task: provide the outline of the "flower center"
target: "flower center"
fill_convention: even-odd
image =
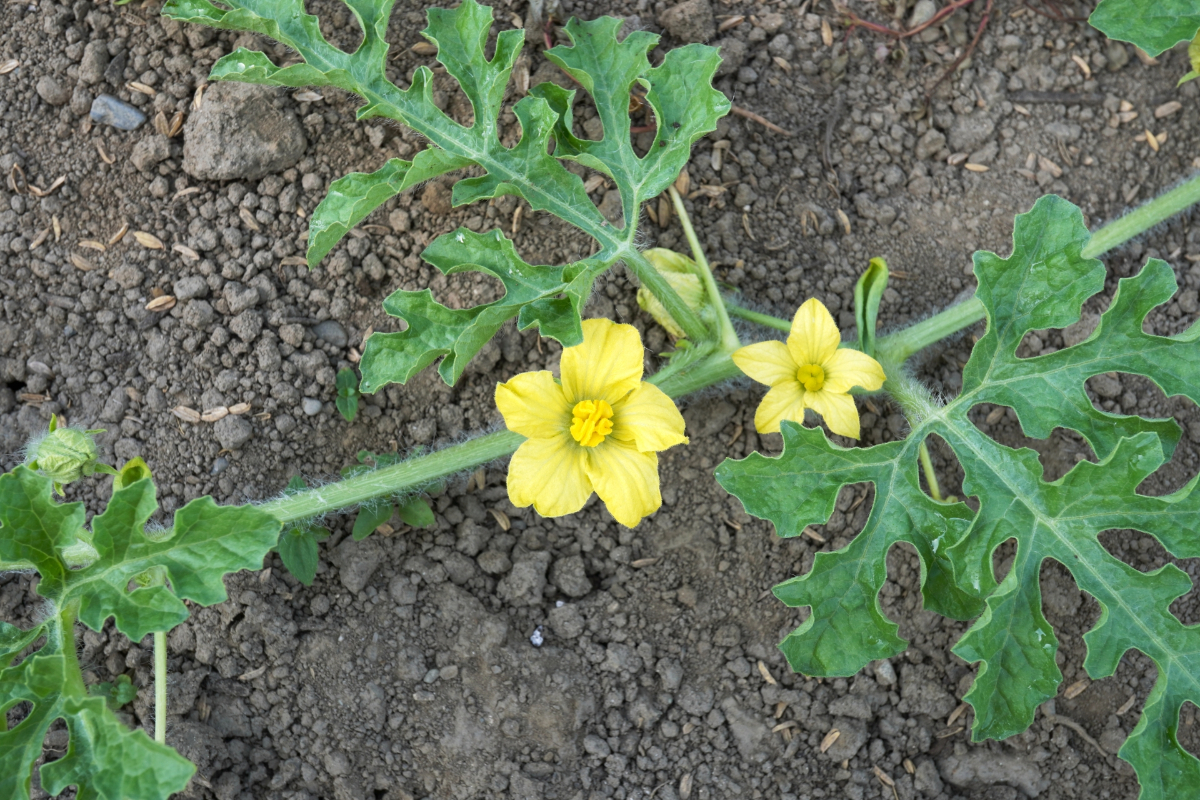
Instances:
[[[821,390],[825,380],[825,373],[821,366],[817,365],[804,365],[798,368],[797,378],[807,391],[812,392],[816,392]]]
[[[594,447],[603,442],[606,436],[612,432],[613,428],[612,418],[613,411],[610,405],[604,400],[586,400],[578,403],[574,406],[572,423],[570,430],[573,437],[581,446]]]

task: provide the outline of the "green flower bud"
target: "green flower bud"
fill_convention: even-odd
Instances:
[[[664,248],[653,248],[642,253],[680,296],[686,305],[694,311],[706,322],[710,322],[712,315],[702,281],[696,271],[695,263],[688,257]],[[684,332],[661,303],[644,285],[637,291],[637,301],[640,307],[648,313],[675,338],[684,338]]]
[[[94,563],[99,557],[99,553],[92,544],[81,537],[75,543],[61,548],[62,560],[70,570],[84,569]]]
[[[73,482],[96,471],[98,455],[93,436],[97,431],[83,431],[78,429],[58,427],[56,418],[52,418],[49,434],[37,444],[33,454],[35,467],[52,480],[57,486]]]

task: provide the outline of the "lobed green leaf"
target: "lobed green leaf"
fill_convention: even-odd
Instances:
[[[130,463],[114,479],[114,491],[105,512],[92,519],[92,531],[85,531],[83,504],[54,502],[51,479],[23,466],[0,477],[0,568],[34,568],[40,573],[37,593],[49,601],[51,614],[28,632],[0,623],[0,711],[28,701],[31,712],[12,730],[0,732],[0,796],[22,800],[29,797],[32,770],[49,726],[60,717],[66,723],[70,744],[64,757],[41,766],[41,786],[53,794],[76,785],[77,797],[113,800],[164,798],[185,788],[195,768],[171,749],[153,741],[142,731],[128,731],[111,712],[104,697],[90,696],[84,685],[74,645],[75,616],[97,632],[111,616],[117,629],[137,642],[152,631],[167,631],[189,616],[180,598],[207,605],[226,599],[223,575],[239,569],[260,568],[264,554],[273,546],[280,525],[270,516],[251,508],[218,507],[207,497],[188,504],[176,513],[172,529],[148,532],[145,525],[157,508],[150,474],[139,461]],[[67,569],[62,552],[86,541],[97,556],[84,568]],[[136,577],[154,570],[165,575],[170,584],[128,589]],[[41,638],[45,643],[14,666],[13,661]],[[115,697],[128,696],[117,687]]]
[[[987,310],[988,328],[964,369],[963,393],[942,407],[930,407],[904,441],[847,451],[829,442],[822,431],[784,424],[784,452],[776,459],[755,454],[740,462],[726,461],[717,471],[718,480],[754,514],[773,521],[780,536],[798,535],[806,524],[827,522],[840,487],[867,481],[876,495],[863,531],[838,552],[817,554],[811,571],[774,589],[787,605],[811,607],[810,617],[780,645],[794,669],[813,675],[850,675],[872,660],[897,654],[907,646],[878,606],[888,548],[908,541],[920,555],[925,606],[954,619],[977,618],[953,651],[980,668],[966,700],[975,708],[974,739],[1008,737],[1029,727],[1039,704],[1054,696],[1062,677],[1055,663],[1057,639],[1042,613],[1038,574],[1045,559],[1055,559],[1101,605],[1101,619],[1085,636],[1088,672],[1097,679],[1112,674],[1125,651],[1137,648],[1158,665],[1158,680],[1138,724],[1119,754],[1136,768],[1145,800],[1186,796],[1200,781],[1200,763],[1180,747],[1173,734],[1184,701],[1200,702],[1200,628],[1182,625],[1168,607],[1192,587],[1185,573],[1172,565],[1143,574],[1110,555],[1097,538],[1104,531],[1130,529],[1152,535],[1176,558],[1199,556],[1200,476],[1172,495],[1154,498],[1137,493],[1137,487],[1168,458],[1180,434],[1174,421],[1115,415],[1096,410],[1084,391],[1089,377],[1114,370],[1146,376],[1169,394],[1200,400],[1200,323],[1176,337],[1152,336],[1141,330],[1147,313],[1171,298],[1177,288],[1169,266],[1154,259],[1134,278],[1124,279],[1095,332],[1083,343],[1032,358],[1017,358],[1016,349],[1028,331],[1068,326],[1079,318],[1082,304],[1105,285],[1102,264],[1079,255],[1090,238],[1079,210],[1058,197],[1043,197],[1028,214],[1017,216],[1012,256],[976,253],[977,295]],[[1044,437],[1056,426],[1076,431],[1090,442],[1100,461],[1080,463],[1057,482],[1045,482],[1037,452],[1003,447],[972,423],[967,413],[980,402],[1013,407],[1027,433]],[[930,433],[947,441],[964,469],[964,492],[978,500],[978,509],[936,503],[919,488],[917,449]],[[992,567],[995,548],[1011,539],[1018,543],[1011,569],[998,585]],[[893,374],[885,388],[904,390],[906,378]]]
[[[311,219],[308,258],[313,266],[356,224],[394,195],[430,178],[472,166],[483,173],[455,183],[452,196],[455,206],[506,195],[520,196],[535,210],[554,214],[596,241],[599,250],[589,258],[562,267],[532,267],[517,257],[511,243],[500,234],[476,235],[463,248],[462,230],[450,241],[437,240],[424,257],[444,272],[481,268],[501,279],[507,291],[503,300],[471,308],[452,310],[436,302],[429,291],[395,292],[384,305],[387,312],[404,320],[405,331],[371,336],[361,362],[364,392],[391,382],[402,382],[440,358],[439,374],[450,384],[458,379],[469,361],[505,321],[515,318],[522,329],[535,326],[567,347],[581,342],[580,311],[596,277],[623,259],[676,316],[704,328],[665,281],[643,262],[634,245],[640,204],[661,192],[686,164],[692,142],[715,128],[716,120],[730,109],[728,100],[710,84],[720,60],[714,48],[694,44],[669,52],[657,68],[646,57],[659,37],[638,31],[618,43],[619,20],[571,21],[565,28],[573,46],[553,48],[546,53],[592,95],[603,122],[603,137],[595,142],[574,137],[570,118],[575,94],[544,83],[512,106],[521,131],[515,145],[503,144],[499,120],[524,33],[513,29],[498,33],[490,60],[486,52],[493,20],[491,8],[466,0],[453,10],[430,9],[424,36],[438,47],[437,58],[470,101],[474,118],[468,126],[451,119],[433,101],[431,70],[419,67],[406,90],[387,81],[385,28],[393,0],[344,0],[361,22],[365,37],[356,52],[346,53],[323,39],[316,18],[305,13],[302,0],[227,0],[227,10],[203,0],[168,0],[163,13],[177,20],[264,34],[296,50],[304,62],[279,69],[263,54],[239,49],[216,63],[211,78],[287,86],[334,85],[364,98],[358,117],[384,116],[410,126],[432,144],[410,163],[393,158],[373,174],[354,173],[335,182]],[[564,167],[562,160],[574,160],[613,179],[622,198],[623,226],[610,225],[587,195],[582,178]],[[630,140],[629,93],[642,90],[658,125],[650,151],[639,157]]]

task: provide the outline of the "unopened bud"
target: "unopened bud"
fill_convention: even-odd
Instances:
[[[33,453],[33,465],[57,485],[64,485],[75,481],[96,471],[98,456],[93,434],[100,431],[84,431],[79,429],[58,427],[56,418],[52,418],[49,432],[45,438],[38,442]]]
[[[694,262],[686,256],[664,248],[653,248],[642,253],[652,265],[690,308],[707,323],[712,315],[707,300],[704,287]],[[637,292],[637,301],[640,307],[648,313],[675,338],[682,338],[686,334],[662,304],[646,287],[642,285]]]

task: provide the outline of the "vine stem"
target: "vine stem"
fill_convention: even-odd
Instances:
[[[167,638],[165,632],[153,632],[154,667],[155,709],[155,728],[154,737],[157,742],[165,744],[166,738],[168,698],[167,687]]]
[[[441,478],[507,456],[524,441],[524,437],[509,431],[499,431],[408,461],[265,503],[260,508],[285,524],[314,517],[381,497],[415,492]],[[912,420],[922,419],[937,408],[930,393],[907,373],[903,361],[921,349],[984,318],[983,304],[974,296],[922,322],[877,340],[877,357],[889,377],[884,387]],[[1094,258],[1142,233],[1200,200],[1200,174],[1183,184],[1096,231],[1081,255]],[[670,397],[677,398],[740,374],[725,348],[680,370],[665,370],[660,386]],[[626,262],[646,284],[662,283],[666,290],[662,294],[650,287],[685,330],[689,331],[666,300],[683,301],[640,253],[630,246]],[[716,307],[738,317],[784,331],[790,330],[790,322],[723,302]],[[684,304],[685,313],[707,333],[699,318]]]
[[[699,269],[709,300],[716,313],[717,318],[719,342],[722,349],[731,352],[739,348],[741,344],[730,320],[724,299],[716,283],[681,196],[674,185],[668,187],[668,192],[693,255],[693,260]]]
[[[937,501],[942,501],[942,497],[939,484],[936,475],[926,441],[922,441],[918,448],[919,458],[922,468],[928,484],[930,495]]]

